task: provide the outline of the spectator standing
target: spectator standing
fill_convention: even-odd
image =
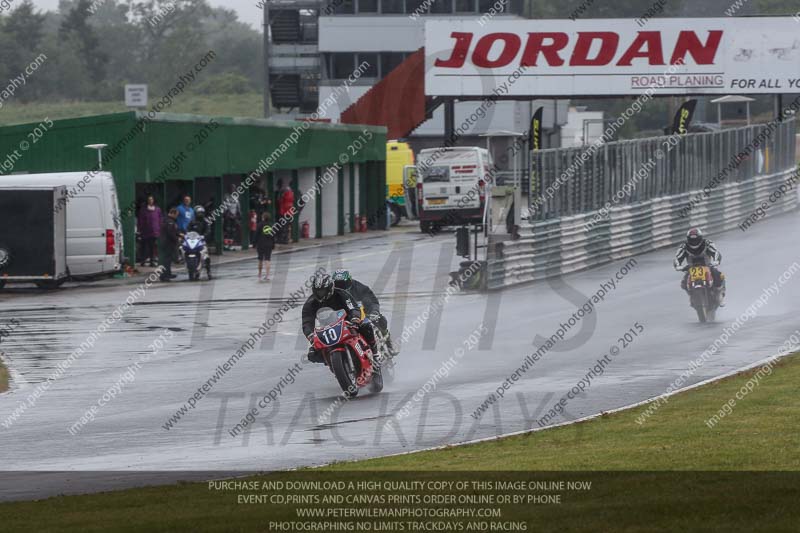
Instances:
[[[269,281],[270,268],[271,264],[271,256],[275,243],[269,212],[266,211],[261,214],[261,221],[257,227],[256,231],[257,237],[256,246],[258,254],[258,279],[262,281],[262,266],[265,265],[265,271],[263,281]]]
[[[183,233],[186,232],[189,225],[195,218],[195,212],[191,205],[191,198],[188,194],[183,197],[183,202],[177,209],[178,217],[176,222],[178,230]]]
[[[256,210],[254,209],[249,210],[248,222],[250,237],[250,243],[251,247],[255,247],[257,240],[257,236],[256,231],[258,226],[258,222],[259,218]]]
[[[193,208],[191,205],[191,197],[188,195],[184,195],[182,204],[177,207],[178,217],[176,221],[179,235],[179,244],[173,259],[179,264],[183,264],[183,252],[180,243],[182,235],[186,233],[189,225],[195,218],[195,213]]]
[[[174,260],[179,240],[179,230],[177,224],[177,220],[180,214],[176,208],[171,208],[162,225],[160,234],[161,252],[161,264],[164,268],[160,277],[161,281],[169,281],[176,277],[171,270],[171,265]]]
[[[279,188],[278,205],[278,211],[280,227],[279,229],[278,242],[282,244],[289,244],[289,231],[290,219],[295,200],[294,193],[287,183],[280,179],[278,183]]]
[[[261,220],[261,216],[263,212],[271,210],[272,204],[272,199],[265,193],[260,195],[256,204],[255,208],[258,216],[258,220]]]
[[[257,210],[261,199],[265,195],[264,190],[257,186],[252,186],[250,189],[250,197],[249,195],[250,204],[249,206],[250,210]]]
[[[229,187],[229,193],[224,196],[223,203],[225,209],[223,215],[223,230],[226,238],[236,243],[241,235],[241,209],[239,201],[239,195],[236,191],[236,186],[232,184]]]
[[[159,238],[163,215],[161,209],[156,205],[154,196],[148,194],[145,206],[141,206],[138,216],[137,227],[142,240],[142,257],[139,265],[144,266],[146,261],[149,261],[149,265],[153,267],[156,266],[158,239]]]

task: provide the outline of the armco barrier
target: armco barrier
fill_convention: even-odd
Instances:
[[[693,226],[698,226],[711,235],[736,228],[788,180],[797,177],[797,170],[793,168],[782,172],[754,178],[747,181],[728,184],[712,190],[709,196],[693,208],[689,216],[681,218],[681,211],[699,191],[659,198],[631,205],[610,208],[607,217],[593,223],[598,211],[524,225],[520,229],[521,238],[515,241],[489,242],[487,289],[496,289],[585,269],[669,246],[676,245],[684,239],[686,231]],[[798,201],[796,188],[792,186],[791,190],[772,203],[766,211],[766,217],[797,209]]]

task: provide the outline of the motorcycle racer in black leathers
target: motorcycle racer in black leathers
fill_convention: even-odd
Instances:
[[[379,328],[386,340],[386,344],[391,356],[394,357],[398,353],[395,349],[392,343],[388,326],[388,320],[381,314],[379,300],[369,286],[353,279],[349,271],[345,269],[338,269],[333,273],[333,278],[336,288],[344,290],[350,293],[355,301],[363,305],[366,314],[374,325]]]
[[[721,261],[721,254],[712,241],[705,238],[700,228],[692,228],[687,232],[686,241],[677,250],[673,265],[676,270],[686,272],[681,282],[681,287],[684,291],[688,291],[687,285],[688,279],[688,267],[695,262],[700,262],[705,264],[710,268],[713,280],[713,286],[720,291],[720,307],[724,306],[725,291],[726,287],[724,274],[717,268]]]
[[[359,332],[368,343],[375,359],[379,359],[373,326],[368,317],[362,319],[361,309],[348,291],[336,288],[330,275],[323,273],[315,278],[312,285],[312,294],[302,308],[302,326],[303,332],[311,344],[308,351],[307,357],[310,362],[321,363],[325,362],[322,356],[313,346],[313,338],[316,315],[320,308],[326,307],[336,310],[345,310],[349,321],[357,325]]]

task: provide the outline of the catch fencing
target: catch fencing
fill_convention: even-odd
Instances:
[[[791,120],[724,130],[716,132],[620,141],[574,148],[541,150],[533,153],[530,204],[530,220],[545,220],[584,213],[600,209],[617,198],[615,205],[635,204],[643,201],[702,189],[720,173],[725,173],[721,183],[741,182],[794,166],[796,121]],[[642,169],[648,169],[646,178],[640,180],[632,193],[620,199],[618,194]]]
[[[551,197],[540,201],[538,209],[534,198],[528,220],[521,225],[519,239],[491,238],[488,246],[486,288],[495,289],[577,271],[680,243],[689,227],[699,226],[712,235],[736,228],[744,231],[763,218],[795,210],[798,204],[796,186],[798,171],[795,166],[795,120],[768,126],[754,126],[708,134],[687,135],[672,139],[673,147],[664,149],[666,137],[613,143],[601,147],[587,159],[571,179],[564,181]],[[561,171],[578,161],[585,149],[548,150],[534,156],[542,165],[537,168],[541,181],[540,195],[555,182]],[[635,186],[623,195],[618,194],[627,184],[635,181]],[[640,168],[649,168],[648,172],[641,177]]]

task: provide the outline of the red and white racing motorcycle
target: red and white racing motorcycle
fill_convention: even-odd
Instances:
[[[368,387],[371,392],[376,393],[382,390],[384,384],[380,366],[366,341],[359,332],[357,325],[347,320],[346,312],[342,310],[336,311],[325,306],[317,311],[314,338],[314,348],[321,353],[326,364],[334,374],[345,395],[351,398],[356,396],[361,388]]]

